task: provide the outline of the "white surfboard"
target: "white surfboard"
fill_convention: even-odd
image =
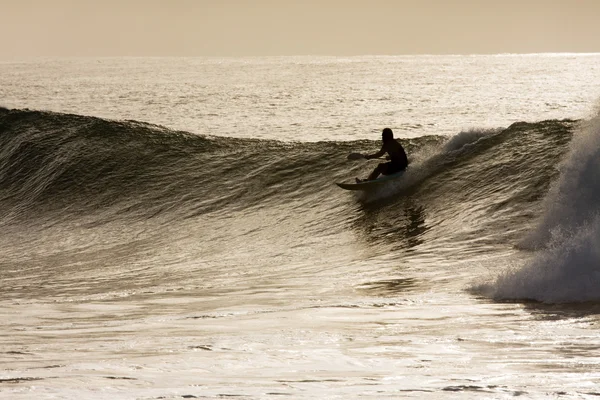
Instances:
[[[404,174],[405,170],[398,172],[394,174],[380,176],[379,178],[373,180],[369,180],[358,183],[336,183],[339,187],[346,190],[365,191],[371,190],[376,188],[387,182],[391,181],[400,177]]]

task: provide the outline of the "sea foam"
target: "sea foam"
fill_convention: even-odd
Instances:
[[[504,272],[492,283],[478,288],[486,294],[497,299],[528,299],[551,303],[559,303],[593,301],[600,301],[600,123],[600,113],[589,121],[583,123],[571,142],[570,150],[560,167],[560,178],[551,188],[544,202],[544,212],[536,228],[520,243],[520,247],[538,250],[526,265]]]

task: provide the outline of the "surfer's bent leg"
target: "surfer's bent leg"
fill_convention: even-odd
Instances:
[[[397,173],[406,169],[406,165],[404,165],[397,163],[389,162],[391,163],[387,163],[386,168],[382,173],[384,175],[389,175]]]
[[[369,180],[373,180],[377,178],[380,174],[385,174],[385,172],[387,169],[389,163],[380,163],[369,176],[367,179]]]

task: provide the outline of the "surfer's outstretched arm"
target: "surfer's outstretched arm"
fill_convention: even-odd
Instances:
[[[378,152],[373,154],[363,156],[365,157],[365,159],[381,158],[379,157],[381,157],[386,153],[385,144]]]

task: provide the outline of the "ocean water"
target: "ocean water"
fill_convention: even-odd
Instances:
[[[600,54],[552,54],[542,55],[371,57],[44,59],[14,60],[0,63],[0,394],[5,399],[238,399],[533,398],[598,398],[600,394],[600,141]],[[382,127],[391,127],[406,149],[412,164],[402,177],[366,194],[343,191],[333,183],[367,175],[378,161],[346,160],[350,152],[375,152]]]

